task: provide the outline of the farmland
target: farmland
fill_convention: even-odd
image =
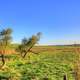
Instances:
[[[64,75],[68,76],[67,77],[67,80],[75,80],[75,76],[74,72],[76,64],[75,63],[78,59],[78,55],[75,50],[77,47],[79,51],[79,47],[69,46],[35,46],[37,47],[33,47],[32,49],[34,52],[38,52],[38,54],[34,54],[29,52],[24,59],[19,55],[19,53],[17,54],[5,55],[5,60],[6,62],[4,66],[0,68],[0,80],[63,80]],[[3,63],[1,62],[0,62],[1,65]]]

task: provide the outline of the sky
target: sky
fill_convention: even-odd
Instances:
[[[48,44],[46,45],[53,44],[51,45],[58,44],[65,44],[76,43],[80,43],[80,0],[0,0],[0,30],[4,29],[9,27],[13,29],[13,35],[12,33],[13,38],[13,42],[20,42],[22,38],[26,37],[28,38],[34,34],[36,34],[38,32],[42,32],[41,41],[40,39],[39,44]]]

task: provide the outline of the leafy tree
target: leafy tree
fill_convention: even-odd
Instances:
[[[9,46],[11,42],[12,36],[11,38],[12,29],[8,28],[6,29],[2,29],[4,30],[0,31],[0,43],[1,51],[0,52],[3,64],[4,65],[5,63],[4,54],[7,52],[5,51],[8,46],[9,48]]]
[[[24,45],[27,44],[28,41],[27,38],[23,38],[22,41],[23,46]]]
[[[28,39],[24,38],[23,40],[22,38],[22,43],[21,44],[18,48],[17,50],[21,53],[22,57],[24,58],[28,52],[36,53],[31,50],[31,49],[40,39],[41,33],[40,32],[35,35],[32,35],[32,37]]]
[[[8,28],[7,29],[3,29],[0,33],[1,39],[0,39],[2,43],[5,47],[8,46],[12,38],[11,36],[12,30],[13,29]]]

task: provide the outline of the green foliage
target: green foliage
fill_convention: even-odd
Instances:
[[[37,34],[32,36],[31,38],[27,39],[26,38],[22,39],[22,43],[18,46],[17,50],[21,53],[25,53],[25,55],[28,51],[29,53],[27,57],[24,59],[20,57],[21,56],[17,54],[15,55],[9,55],[4,57],[9,59],[6,59],[6,63],[0,70],[0,80],[4,79],[3,78],[11,80],[63,80],[63,76],[66,75],[67,75],[68,80],[74,80],[73,69],[74,71],[74,64],[76,61],[78,57],[78,55],[73,52],[68,52],[70,53],[66,52],[65,53],[63,52],[53,52],[55,53],[51,52],[52,53],[48,52],[45,52],[41,53],[38,55],[32,54],[29,52],[30,50],[40,39],[41,34],[40,32],[38,33]],[[9,48],[10,48],[9,45],[11,42],[11,35],[12,31],[9,27],[8,29],[3,29],[0,33],[0,48],[1,50],[5,50]]]
[[[11,38],[12,30],[13,29],[8,28],[7,29],[3,29],[0,33],[0,44],[1,48],[3,45],[5,47],[9,45],[11,41],[12,37]]]
[[[21,58],[20,57],[15,55],[11,56],[11,60],[10,60],[7,62],[6,63],[4,67],[0,70],[0,76],[8,78],[9,76],[10,78],[10,80],[63,80],[63,76],[66,74],[68,78],[68,80],[74,80],[74,77],[72,73],[73,73],[74,66],[74,62],[75,60],[73,59],[77,59],[77,55],[73,53],[65,53],[67,54],[63,53],[62,54],[60,53],[61,54],[54,53],[54,54],[48,52],[42,53],[41,54],[37,56],[37,55],[29,53],[28,56],[27,55],[25,59]],[[63,59],[61,58],[64,57]],[[68,59],[67,57],[68,55]]]
[[[32,37],[28,39],[24,38],[23,37],[22,42],[17,49],[17,51],[19,51],[22,55],[24,52],[24,56],[23,56],[24,58],[27,53],[28,52],[29,52],[32,47],[36,44],[37,44],[38,40],[39,41],[41,33],[39,33],[41,32],[37,33],[37,35],[32,35]]]

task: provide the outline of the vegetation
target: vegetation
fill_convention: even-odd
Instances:
[[[39,33],[41,32],[37,33],[37,35],[33,35],[31,38],[27,39],[26,38],[22,39],[22,41],[21,46],[20,44],[17,50],[22,54],[20,55],[24,55],[22,57],[24,58],[28,52],[36,53],[32,51],[31,48],[39,41],[41,33]]]
[[[9,29],[3,29],[0,33],[0,50],[1,48],[0,53],[2,58],[3,66],[5,64],[4,55],[4,54],[8,52],[6,51],[8,47],[9,48],[10,47],[11,37],[12,29],[8,28]]]
[[[0,32],[0,52],[1,58],[0,63],[3,62],[3,63],[0,67],[0,80],[79,80],[80,70],[80,66],[79,68],[80,59],[79,61],[80,57],[79,55],[80,51],[80,47],[74,46],[35,46],[33,45],[37,44],[40,39],[41,34],[40,32],[35,35],[34,35],[28,39],[27,38],[23,38],[21,44],[11,44],[12,40],[12,35],[11,37],[12,31],[12,29],[8,28],[9,29],[5,29]],[[14,50],[14,52],[12,51],[9,52],[9,50]],[[10,53],[12,54],[9,54]],[[32,54],[33,53],[35,54]],[[39,55],[36,55],[37,54]]]
[[[75,67],[74,64],[77,59],[78,56],[74,53],[72,52],[68,52],[70,53],[66,52],[64,54],[63,49],[61,52],[57,50],[55,51],[52,52],[52,53],[49,51],[44,52],[39,54],[40,55],[37,55],[29,53],[27,55],[25,58],[26,59],[21,58],[20,56],[12,55],[10,56],[10,55],[6,57],[9,57],[9,60],[5,62],[7,63],[2,67],[2,69],[0,71],[0,76],[5,78],[9,78],[11,80],[47,80],[45,79],[50,80],[63,80],[63,76],[66,75],[67,75],[68,80],[75,80],[74,71]]]

